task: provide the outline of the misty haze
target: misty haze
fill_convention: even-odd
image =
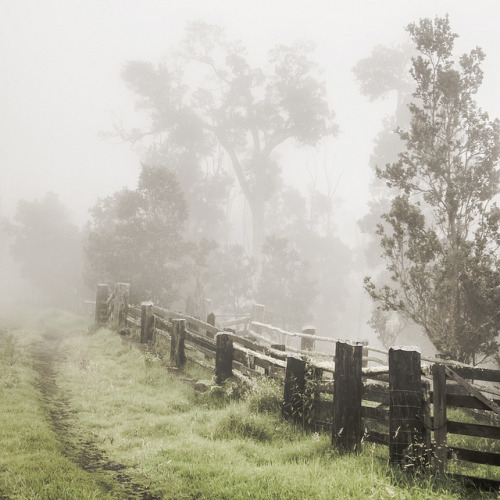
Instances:
[[[431,471],[455,473],[493,498],[499,486],[500,343],[500,74],[500,5],[493,1],[441,1],[265,2],[172,2],[21,0],[0,5],[0,53],[4,66],[0,86],[3,141],[0,151],[0,413],[7,424],[0,445],[8,451],[0,461],[0,498],[324,498],[459,498],[466,494],[460,484]],[[327,479],[332,443],[335,450],[335,473],[347,483],[336,485]],[[433,478],[426,487],[402,470],[422,470]],[[318,478],[309,478],[309,462],[316,463]]]

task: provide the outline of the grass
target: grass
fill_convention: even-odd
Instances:
[[[30,345],[39,340],[44,324],[20,325],[2,316],[1,320],[2,330],[0,334],[0,460],[0,498],[81,499],[113,498],[110,494],[111,487],[105,478],[95,476],[86,472],[64,456],[63,448],[47,417],[45,405],[37,388],[37,375],[33,367],[30,352]],[[69,322],[75,326],[75,318]]]
[[[390,468],[387,463],[387,448],[367,444],[360,455],[339,457],[331,446],[329,435],[305,432],[280,418],[281,386],[268,382],[259,385],[255,391],[249,392],[236,382],[230,381],[220,388],[211,384],[206,392],[200,393],[165,368],[165,362],[155,355],[139,351],[130,341],[105,328],[86,334],[79,318],[61,313],[53,313],[29,329],[29,335],[21,328],[9,328],[11,338],[2,344],[3,354],[10,364],[2,374],[0,419],[8,419],[10,429],[0,429],[0,449],[8,451],[0,455],[0,497],[15,498],[125,498],[115,475],[85,472],[67,457],[71,455],[57,436],[47,417],[46,404],[42,401],[27,348],[38,341],[44,331],[60,331],[63,335],[61,348],[65,355],[58,363],[57,383],[71,410],[66,417],[74,436],[85,436],[114,463],[126,465],[124,471],[138,484],[146,486],[155,497],[170,499],[324,499],[328,498],[419,499],[497,498],[485,493],[464,490],[458,483],[435,477],[430,473],[413,477]],[[211,375],[197,367],[187,365],[186,372],[200,379],[210,379]]]

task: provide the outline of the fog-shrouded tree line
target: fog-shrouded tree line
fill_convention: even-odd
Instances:
[[[257,68],[241,42],[228,39],[222,28],[197,21],[187,26],[185,38],[159,62],[129,61],[123,64],[122,78],[134,97],[141,129],[116,124],[116,133],[140,151],[139,175],[136,188],[123,188],[98,201],[90,211],[89,221],[81,231],[68,221],[66,211],[54,193],[33,202],[21,201],[13,221],[3,221],[2,232],[11,240],[11,251],[26,278],[50,300],[68,304],[83,286],[93,289],[98,282],[131,282],[132,301],[151,300],[166,307],[187,308],[195,315],[199,299],[210,298],[215,309],[234,316],[248,312],[252,302],[264,303],[273,324],[294,331],[313,321],[321,335],[349,336],[344,332],[331,331],[349,299],[348,279],[350,271],[366,269],[365,289],[375,302],[370,324],[384,345],[395,343],[402,329],[424,333],[438,351],[463,362],[478,363],[486,359],[498,359],[498,335],[500,328],[500,211],[494,202],[499,190],[499,123],[478,107],[475,98],[482,81],[483,52],[478,48],[457,58],[453,49],[455,37],[447,17],[421,20],[407,27],[411,43],[390,47],[379,46],[353,68],[362,93],[371,101],[393,95],[396,112],[383,123],[370,160],[374,175],[370,212],[358,223],[365,234],[365,266],[353,258],[352,252],[335,233],[334,186],[330,170],[326,187],[313,182],[306,194],[285,182],[287,167],[278,156],[282,148],[311,148],[336,135],[337,127],[311,43],[303,41],[272,48],[264,65]],[[250,243],[234,240],[235,202],[240,193],[248,210]]]

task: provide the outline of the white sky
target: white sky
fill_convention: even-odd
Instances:
[[[479,102],[493,117],[500,116],[500,29],[500,2],[496,0],[353,0],[251,0],[182,0],[0,0],[0,134],[0,215],[12,216],[19,199],[31,200],[43,197],[48,190],[58,192],[63,203],[71,209],[76,223],[83,224],[87,219],[87,211],[99,197],[108,195],[124,186],[134,187],[139,169],[139,156],[127,145],[97,137],[100,131],[111,131],[114,119],[122,117],[133,127],[133,98],[120,79],[121,64],[128,59],[143,59],[157,62],[182,36],[185,23],[196,18],[225,25],[231,37],[242,38],[253,58],[260,59],[273,44],[290,42],[297,38],[310,38],[318,45],[317,59],[325,71],[324,76],[342,134],[325,150],[283,156],[290,182],[305,183],[304,162],[321,166],[325,155],[341,175],[338,194],[342,201],[335,221],[346,243],[356,242],[356,221],[364,212],[368,196],[369,156],[384,113],[392,113],[390,102],[370,104],[360,94],[351,69],[359,59],[368,56],[375,44],[398,42],[405,39],[404,26],[421,18],[449,13],[452,29],[461,35],[456,47],[463,53],[478,45],[486,51],[485,80]]]

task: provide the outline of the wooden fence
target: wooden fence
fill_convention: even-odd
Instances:
[[[371,347],[365,342],[355,342],[316,336],[313,328],[307,328],[301,333],[287,332],[263,322],[264,306],[255,305],[250,316],[226,323],[226,327],[217,326],[212,312],[205,321],[158,307],[149,302],[142,303],[140,307],[128,305],[128,284],[117,284],[112,292],[107,285],[99,285],[96,297],[96,324],[102,324],[110,320],[118,329],[137,332],[141,343],[156,344],[168,342],[172,364],[181,369],[187,360],[214,372],[218,385],[233,375],[248,383],[256,377],[271,377],[283,380],[283,415],[308,429],[331,432],[333,446],[344,453],[360,452],[363,443],[370,442],[388,446],[390,462],[411,471],[428,464],[445,473],[449,459],[500,467],[500,389],[500,371],[476,368],[422,356],[414,347],[395,347],[386,351]],[[466,448],[454,444],[451,435],[482,438],[487,441],[490,451]],[[500,489],[500,480],[461,476],[481,487]],[[468,423],[452,420],[448,411],[459,408],[476,422]],[[316,342],[325,342],[335,348],[333,353],[315,351]],[[300,346],[293,347],[286,339],[300,339]],[[478,381],[486,381],[491,386],[477,385]]]

